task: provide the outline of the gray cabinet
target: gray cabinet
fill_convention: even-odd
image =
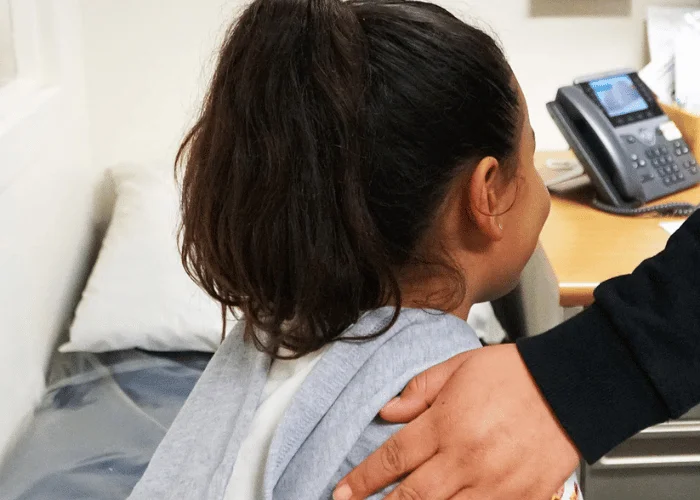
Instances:
[[[592,466],[583,465],[581,472],[582,489],[586,500],[693,500],[700,499],[700,406],[695,408],[679,420],[655,426],[640,433],[617,447]]]

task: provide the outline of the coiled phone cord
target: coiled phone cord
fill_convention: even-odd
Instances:
[[[697,210],[700,206],[687,203],[677,202],[660,204],[636,208],[615,206],[604,203],[595,198],[592,201],[594,207],[605,212],[618,215],[633,216],[651,214],[656,214],[660,216],[689,216]]]

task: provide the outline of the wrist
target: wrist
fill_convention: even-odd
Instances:
[[[587,462],[593,463],[618,444],[642,429],[668,419],[668,410],[645,374],[636,363],[630,351],[617,335],[602,310],[594,305],[574,318],[539,336],[520,339],[517,344],[522,359],[556,418]]]

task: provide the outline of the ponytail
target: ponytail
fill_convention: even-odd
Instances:
[[[350,6],[338,0],[259,0],[253,3],[230,31],[220,54],[218,65],[199,120],[186,137],[178,154],[178,163],[184,164],[181,243],[182,262],[190,275],[225,308],[242,310],[248,331],[260,348],[275,356],[280,346],[300,354],[315,350],[337,336],[358,317],[361,311],[377,304],[385,296],[399,294],[395,280],[389,280],[390,292],[384,292],[380,275],[390,272],[368,209],[362,180],[364,99],[367,71],[367,48],[363,31]]]

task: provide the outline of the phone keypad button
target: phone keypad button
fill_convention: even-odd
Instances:
[[[638,155],[634,154],[633,153],[630,157],[631,160],[633,161],[637,161],[639,159]]]
[[[669,163],[665,157],[661,157],[660,159],[659,157],[659,164],[662,165],[667,165]]]
[[[634,169],[638,169],[639,167],[639,163],[637,162],[632,162],[632,166]]]
[[[639,160],[638,165],[639,163],[639,167],[646,167],[647,163],[646,161],[642,159],[643,160]]]
[[[677,150],[676,148],[675,154],[676,152],[676,156],[681,156],[683,154],[681,149],[679,147]]]
[[[673,164],[671,168],[672,168],[673,172],[679,172],[679,168],[678,165],[674,164]]]
[[[652,164],[655,168],[656,167],[660,166],[660,164],[659,160],[655,158],[655,159],[652,160]]]
[[[626,139],[627,143],[632,144],[636,143],[636,137],[635,137],[631,135],[627,135],[626,137],[625,135],[625,141]]]
[[[663,168],[664,172],[671,175],[672,171],[671,167],[667,166]]]
[[[669,177],[664,177],[663,180],[664,185],[668,185],[667,186],[671,184],[671,181]]]
[[[681,150],[682,154],[688,154],[689,152],[689,148],[686,146],[682,147]]]
[[[694,175],[695,175],[699,172],[698,171],[697,167],[691,167],[689,170],[690,173]]]
[[[667,155],[665,154],[668,154],[668,149],[664,146],[663,146],[660,148],[661,154]]]
[[[672,163],[674,160],[673,156],[669,154],[669,155],[666,156],[667,161],[670,163]]]
[[[676,176],[679,182],[680,181],[681,181],[685,179],[684,175],[683,173],[679,173],[677,174],[676,175]]]

